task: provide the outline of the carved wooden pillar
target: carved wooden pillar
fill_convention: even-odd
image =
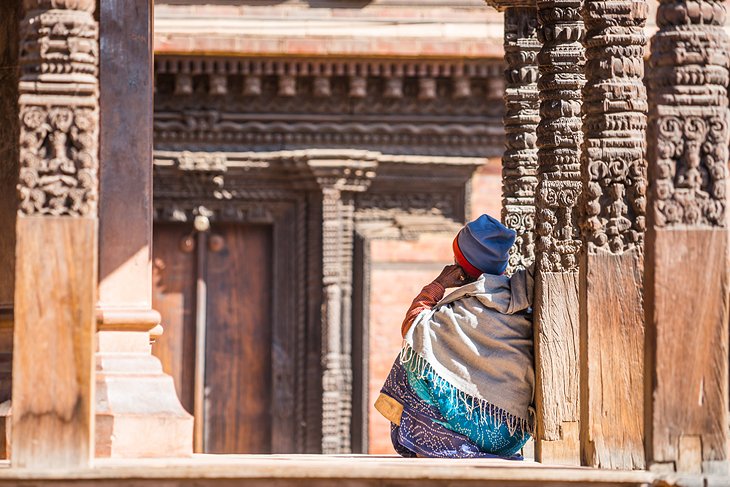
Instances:
[[[502,219],[506,226],[516,231],[517,237],[514,245],[510,251],[508,274],[534,263],[534,242],[535,190],[537,183],[537,161],[536,130],[539,120],[539,104],[537,86],[537,71],[536,56],[540,49],[536,28],[537,24],[536,9],[532,7],[509,7],[504,12],[504,41],[505,57],[508,65],[504,75],[506,79],[504,124],[507,138],[505,151],[502,160],[502,184],[503,196]]]
[[[649,134],[648,157],[650,182],[646,244],[646,389],[645,416],[647,461],[652,469],[699,473],[728,473],[728,279],[727,178],[728,146],[728,41],[723,27],[726,14],[724,2],[674,1],[661,0],[657,12],[658,31],[651,42],[649,81]]]
[[[543,45],[537,57],[539,72],[540,122],[537,128],[538,162],[538,183],[536,193],[536,267],[535,308],[536,398],[537,426],[535,440],[536,460],[549,463],[578,464],[579,459],[578,279],[578,255],[581,246],[577,224],[576,204],[580,191],[580,150],[582,142],[581,104],[581,89],[583,85],[584,50],[580,42],[584,29],[580,14],[581,0],[537,0],[539,26],[538,37]]]
[[[152,2],[148,0],[103,0],[100,5],[100,103],[102,124],[100,138],[101,180],[100,184],[99,281],[97,352],[97,433],[96,438],[97,456],[113,457],[183,456],[192,454],[192,418],[182,407],[175,392],[172,378],[163,373],[159,360],[151,355],[150,331],[160,324],[160,315],[151,307],[152,291],[151,242],[152,238]]]
[[[585,140],[582,168],[583,185],[581,223],[583,242],[580,277],[581,363],[581,447],[583,463],[595,468],[644,469],[643,432],[643,413],[644,316],[642,300],[646,189],[645,136],[647,103],[643,77],[643,60],[646,37],[643,30],[647,14],[646,0],[586,0],[583,10],[586,32],[586,85],[583,92],[584,134]]]
[[[23,0],[25,18],[21,20],[19,62],[21,69],[19,83],[20,150],[14,306],[12,464],[17,467],[34,468],[84,467],[89,465],[93,455],[94,422],[93,341],[97,272],[98,114],[98,27],[93,15],[96,3],[92,0]]]
[[[336,161],[325,159],[310,159],[308,163],[322,191],[322,258],[323,292],[321,345],[323,370],[322,377],[322,454],[347,453],[351,451],[352,379],[351,349],[352,339],[352,261],[354,239],[354,218],[355,214],[354,193],[365,191],[368,187],[377,163],[373,161],[354,161],[350,160]]]

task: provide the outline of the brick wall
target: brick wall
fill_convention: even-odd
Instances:
[[[436,277],[443,266],[453,262],[451,247],[453,235],[423,235],[416,241],[372,241],[371,248],[370,334],[370,359],[369,382],[370,387],[369,454],[394,453],[389,437],[389,423],[372,406],[382,384],[401,346],[400,327],[405,313],[412,300],[422,287]],[[500,165],[499,160],[491,160],[474,175],[472,182],[471,207],[472,218],[485,212],[499,219],[501,208],[501,188]]]

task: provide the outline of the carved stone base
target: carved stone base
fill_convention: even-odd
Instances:
[[[96,457],[130,458],[135,457],[179,457],[192,455],[193,417],[184,410],[176,394],[172,378],[163,372],[161,362],[143,348],[149,348],[149,332],[103,332],[98,333],[99,351],[96,356]]]

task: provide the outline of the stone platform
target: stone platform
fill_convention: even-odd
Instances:
[[[94,469],[62,471],[44,471],[11,469],[7,463],[0,467],[0,486],[89,486],[222,487],[245,486],[268,487],[385,487],[426,487],[430,486],[469,487],[585,486],[598,487],[638,487],[684,485],[660,479],[652,473],[641,471],[628,472],[600,470],[586,468],[545,466],[537,463],[493,460],[404,459],[392,456],[254,455],[196,455],[187,459],[97,460]],[[713,482],[705,485],[729,485]]]

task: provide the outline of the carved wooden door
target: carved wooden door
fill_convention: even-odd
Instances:
[[[171,374],[184,407],[196,416],[196,451],[210,453],[271,453],[272,447],[272,376],[272,337],[271,330],[272,302],[272,228],[263,225],[219,224],[200,232],[193,231],[191,224],[156,224],[154,232],[154,290],[153,305],[162,315],[164,333],[153,346],[154,353],[160,358],[167,373]]]

